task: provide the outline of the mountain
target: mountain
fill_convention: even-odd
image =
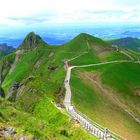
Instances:
[[[4,53],[8,54],[14,51],[15,49],[11,46],[9,46],[5,43],[1,44],[0,45],[0,51],[4,52]]]
[[[68,49],[70,51],[86,51],[88,50],[88,46],[93,47],[94,45],[95,49],[105,48],[103,49],[108,49],[108,48],[110,45],[104,41],[99,38],[95,37],[85,33],[82,33],[80,34],[70,41],[68,43],[64,44],[66,49]]]
[[[0,45],[0,58],[1,58],[6,55],[13,52],[13,51],[16,49],[11,46],[9,46],[5,43],[1,44]]]
[[[118,46],[130,49],[137,51],[140,51],[140,39],[137,38],[127,37],[126,38],[116,39],[109,42],[113,45],[118,45]]]
[[[43,45],[47,45],[42,39],[38,34],[37,36],[34,32],[30,32],[32,33],[29,33],[21,44],[18,48],[18,49],[23,50],[21,49],[28,50],[29,50],[37,47]]]
[[[140,77],[139,73],[140,69],[140,65],[131,60],[129,56],[117,49],[112,48],[109,44],[99,38],[83,33],[77,36],[67,43],[60,45],[50,45],[44,42],[39,36],[34,33],[29,33],[18,49],[25,50],[33,50],[28,52],[24,51],[20,53],[14,52],[4,57],[4,59],[0,60],[0,77],[2,94],[4,98],[0,98],[0,130],[9,130],[9,126],[15,129],[16,133],[14,133],[17,137],[21,135],[28,139],[35,138],[43,140],[46,139],[69,140],[79,140],[83,139],[88,140],[97,140],[97,138],[85,131],[78,121],[71,117],[67,112],[63,102],[66,93],[64,83],[66,75],[66,60],[69,60],[69,66],[83,66],[91,64],[99,64],[93,66],[77,68],[72,69],[70,85],[72,93],[72,104],[81,112],[92,120],[113,131],[120,135],[126,139],[130,140],[134,139],[139,140],[140,136],[140,128],[138,124],[131,114],[140,118],[140,113],[139,104],[140,100],[139,96],[140,82]],[[125,63],[120,62],[125,59]],[[134,56],[138,56],[137,52]],[[111,61],[113,63],[106,63]]]

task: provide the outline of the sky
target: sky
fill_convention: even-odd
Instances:
[[[62,40],[66,41],[72,38],[81,32],[85,32],[94,35],[98,37],[114,37],[115,34],[118,37],[123,37],[119,35],[124,34],[123,38],[128,32],[130,36],[139,37],[140,26],[140,0],[0,0],[0,43],[3,42],[12,45],[18,46],[25,37],[29,32],[33,31],[38,34],[42,37],[46,38],[55,38],[57,43]],[[21,40],[17,44],[17,39]],[[53,40],[49,43],[54,43],[54,39]],[[52,39],[48,39],[47,42],[48,42]],[[135,27],[139,25],[139,28]],[[131,27],[133,26],[135,29]],[[124,31],[124,27],[126,28]]]
[[[0,27],[1,31],[6,27],[7,29],[13,27],[11,28],[40,26],[51,25],[59,25],[72,24],[76,25],[81,24],[91,24],[95,23],[96,24],[107,23],[111,24],[118,23],[139,23],[140,21],[140,0],[0,0]]]

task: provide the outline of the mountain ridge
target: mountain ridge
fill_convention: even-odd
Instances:
[[[72,102],[78,110],[97,123],[107,127],[111,130],[124,137],[131,140],[132,138],[138,140],[140,127],[139,128],[134,120],[116,104],[116,100],[123,101],[124,104],[127,99],[129,106],[126,104],[128,108],[131,107],[133,112],[139,112],[138,104],[139,100],[139,92],[140,86],[139,70],[140,68],[138,63],[133,62],[126,55],[121,53],[120,50],[114,49],[104,41],[100,39],[84,33],[77,35],[72,41],[62,45],[55,46],[44,43],[39,36],[39,44],[33,41],[30,45],[30,37],[35,36],[35,34],[29,34],[23,43],[23,49],[33,50],[21,53],[15,52],[5,57],[4,60],[0,60],[0,66],[2,70],[0,74],[2,78],[1,87],[6,98],[1,101],[0,99],[1,106],[0,107],[0,120],[2,120],[2,125],[13,126],[19,130],[22,135],[26,130],[26,132],[42,140],[49,138],[50,139],[66,140],[81,139],[87,139],[96,140],[96,137],[92,136],[83,129],[77,120],[73,120],[66,112],[63,102],[64,100],[65,90],[64,86],[67,66],[78,66],[79,68],[72,70],[72,75],[70,83],[72,92]],[[121,62],[122,60],[131,61],[133,64],[108,64],[109,61]],[[89,67],[89,68],[79,67],[81,66],[99,64],[105,64],[107,65]],[[129,90],[132,82],[134,85],[134,91]],[[133,136],[129,137],[133,131],[137,132]],[[14,66],[13,71],[9,72],[13,65]],[[128,127],[131,123],[133,127]],[[130,103],[134,103],[132,107]],[[18,56],[18,61],[15,57]],[[125,135],[122,130],[125,130]],[[6,123],[7,119],[10,120]],[[111,113],[106,113],[108,111]]]

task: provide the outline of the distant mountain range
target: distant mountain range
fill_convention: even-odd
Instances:
[[[1,44],[0,45],[0,58],[14,51],[16,49],[11,46],[9,46],[5,43]]]
[[[140,51],[140,39],[136,38],[128,37],[124,38],[116,39],[109,41],[108,42],[113,45],[117,45],[121,47],[131,49],[136,51]]]
[[[57,27],[41,29],[34,29],[33,31],[37,32],[36,33],[41,35],[42,39],[48,43],[49,44],[63,44],[69,41],[73,38],[75,37],[82,32],[90,34],[96,37],[103,38],[101,39],[107,38],[111,38],[116,39],[129,37],[140,38],[140,26],[119,26],[121,25],[113,26],[96,26],[92,25],[86,26],[79,25],[77,26]],[[21,44],[27,33],[31,31],[30,30],[26,30],[24,31],[13,31],[12,33],[8,33],[4,35],[1,32],[0,35],[0,43],[6,43],[16,48],[17,47]]]

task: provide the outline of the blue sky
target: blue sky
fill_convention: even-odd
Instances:
[[[66,41],[70,39],[80,33],[83,32],[89,33],[98,37],[114,37],[114,35],[118,37],[122,37],[123,32],[127,31],[129,36],[139,37],[140,24],[140,0],[0,0],[0,42],[4,42],[8,43],[12,45],[18,46],[22,40],[29,32],[33,31],[45,38],[55,38],[56,40],[55,42],[63,40]],[[17,43],[17,39],[19,39],[19,43]],[[53,39],[50,43],[54,43]],[[46,41],[48,42],[51,40],[49,39]]]
[[[34,27],[45,26],[49,25],[76,24],[74,25],[83,24],[92,24],[92,23],[96,24],[107,23],[111,24],[124,23],[139,23],[140,21],[140,0],[0,0],[0,29],[10,27],[15,28]]]

